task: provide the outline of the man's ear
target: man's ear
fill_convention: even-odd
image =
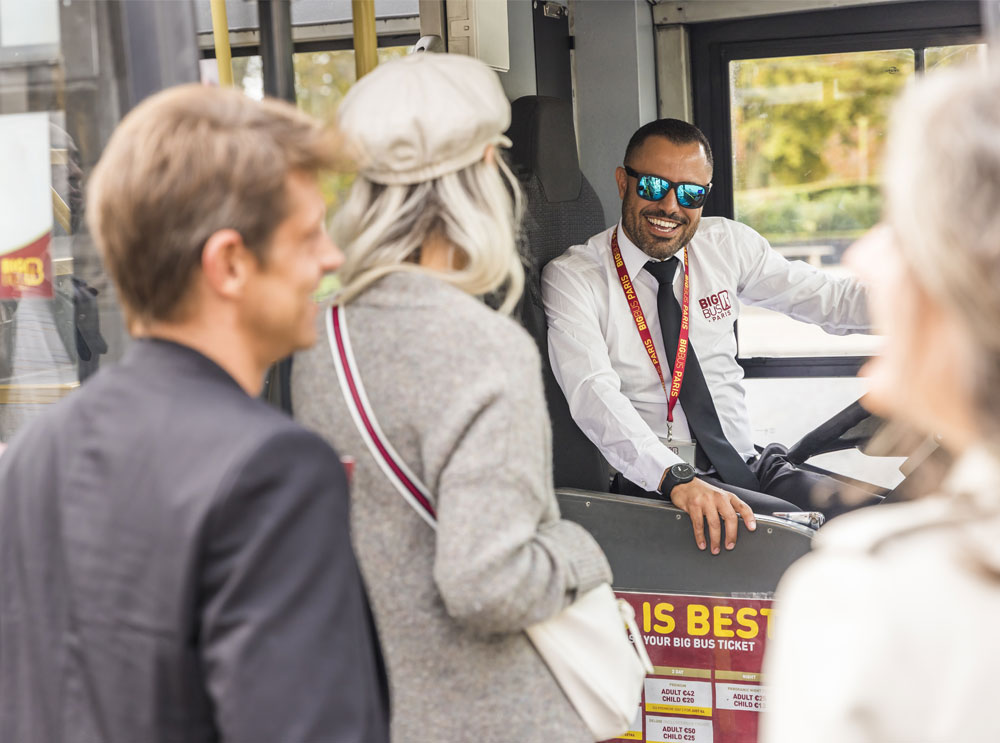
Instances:
[[[624,200],[628,185],[628,176],[623,167],[620,166],[615,169],[615,177],[618,188],[619,196],[620,199]]]
[[[229,298],[238,297],[251,273],[256,267],[256,258],[246,246],[240,234],[234,229],[222,229],[213,233],[205,243],[201,257],[201,268],[208,287],[218,295]]]

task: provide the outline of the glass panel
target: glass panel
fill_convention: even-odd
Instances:
[[[801,260],[836,275],[845,274],[840,261],[847,246],[879,220],[881,202],[877,180],[892,102],[914,74],[913,50],[874,51],[732,61],[729,68],[732,127],[735,218],[762,233],[775,249],[790,259]],[[746,307],[741,313],[738,329],[741,356],[793,356],[870,355],[878,350],[880,339],[868,336],[832,337],[815,327],[760,308]]]
[[[105,362],[122,354],[127,338],[112,286],[83,223],[84,184],[117,120],[118,102],[113,55],[107,44],[110,18],[101,4],[41,0],[28,4],[12,0],[0,0],[0,273],[0,442],[7,442],[21,426],[81,384]]]
[[[297,104],[299,108],[324,121],[332,121],[337,107],[349,88],[355,81],[356,75],[353,49],[297,53],[293,55]],[[233,57],[233,73],[235,85],[243,89],[246,94],[259,100],[264,96],[262,63],[260,55]],[[350,174],[329,174],[322,183],[328,206],[332,209],[342,201],[353,179]],[[412,47],[408,46],[379,47],[377,52],[379,63],[407,55]],[[218,82],[217,64],[214,59],[202,60],[202,78],[204,82]]]
[[[957,66],[978,61],[980,65],[985,66],[987,62],[987,45],[983,43],[956,45],[938,47],[928,47],[925,51],[925,70],[939,68]]]

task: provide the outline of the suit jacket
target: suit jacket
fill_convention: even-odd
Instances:
[[[79,391],[21,431],[0,461],[0,741],[7,743],[330,743],[387,741],[388,700],[378,643],[349,539],[347,485],[337,456],[328,445],[261,401],[249,397],[225,371],[192,349],[164,341],[138,340],[119,365],[100,372]]]

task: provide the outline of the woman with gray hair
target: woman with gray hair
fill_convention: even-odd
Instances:
[[[883,355],[868,367],[871,406],[939,438],[957,459],[938,495],[907,504],[891,505],[846,516],[818,533],[815,552],[792,567],[779,586],[774,638],[764,665],[770,688],[762,742],[1000,741],[1000,717],[996,713],[996,659],[1000,654],[996,620],[1000,613],[1000,197],[1000,70],[965,69],[928,77],[909,91],[895,113],[886,167],[886,223],[853,247],[851,259],[859,272],[871,279],[872,310],[888,339]]]
[[[530,336],[506,315],[520,296],[524,273],[514,244],[520,197],[516,181],[495,148],[509,143],[502,134],[510,122],[510,108],[495,74],[475,58],[424,53],[382,65],[351,88],[338,113],[340,129],[356,150],[361,170],[344,207],[334,219],[334,236],[345,252],[336,322],[346,321],[358,371],[381,431],[416,480],[426,484],[437,531],[395,488],[366,445],[338,384],[334,342],[297,356],[292,379],[296,416],[357,459],[352,485],[352,526],[355,549],[368,588],[387,663],[393,707],[392,734],[394,741],[585,741],[589,733],[522,630],[561,612],[579,594],[611,579],[608,563],[595,541],[581,526],[560,519],[551,477],[551,440],[538,354]],[[503,288],[506,294],[497,313],[475,297]]]

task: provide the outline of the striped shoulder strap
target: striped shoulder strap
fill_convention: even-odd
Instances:
[[[436,528],[436,515],[426,487],[413,473],[396,451],[379,426],[364,388],[351,347],[347,325],[345,307],[333,306],[325,321],[331,351],[342,391],[354,423],[374,459],[391,483],[417,512],[432,528]]]

